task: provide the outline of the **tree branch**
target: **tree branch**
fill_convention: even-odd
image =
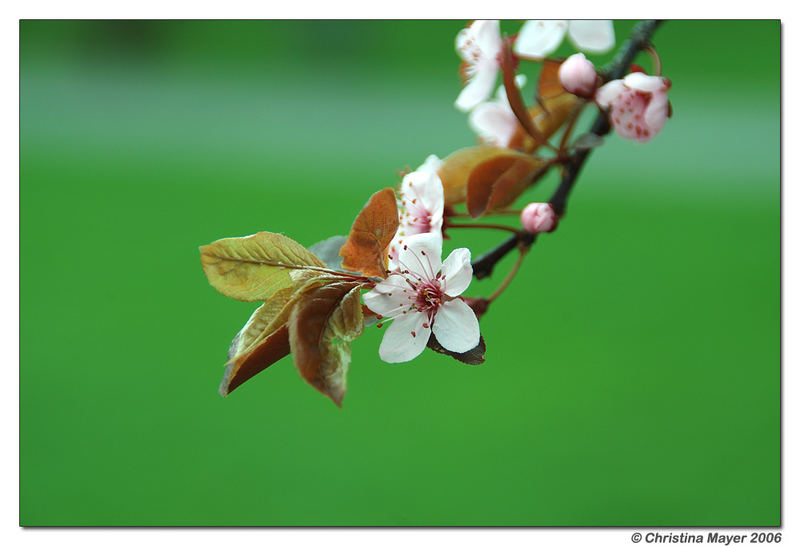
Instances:
[[[655,20],[647,20],[639,23],[633,30],[628,40],[615,58],[601,73],[605,82],[622,78],[638,53],[649,46],[651,36],[661,21]],[[567,200],[581,170],[592,149],[582,149],[573,153],[565,164],[561,182],[554,192],[549,201],[558,216],[562,216],[566,210]],[[474,276],[479,280],[491,274],[495,266],[504,256],[518,247],[528,247],[536,241],[536,234],[523,233],[513,236],[475,260],[472,264]],[[595,120],[590,132],[598,136],[603,136],[609,133],[611,128],[606,115],[601,112]]]

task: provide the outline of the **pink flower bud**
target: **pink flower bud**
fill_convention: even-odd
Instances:
[[[558,72],[560,81],[565,90],[575,95],[585,98],[591,98],[596,90],[597,84],[597,75],[593,63],[587,59],[582,53],[577,53],[572,55],[561,64]]]
[[[558,218],[552,206],[548,203],[529,203],[523,210],[521,214],[521,222],[524,229],[531,233],[540,233],[553,231],[557,226]]]
[[[663,127],[671,112],[667,96],[671,84],[669,79],[658,76],[651,76],[638,72],[633,72],[621,80],[613,80],[597,90],[595,98],[600,106],[610,108],[611,124],[620,136],[640,142],[646,142],[652,139]]]

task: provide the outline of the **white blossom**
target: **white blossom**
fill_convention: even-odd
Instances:
[[[466,84],[456,100],[455,107],[462,111],[468,111],[484,101],[492,94],[500,67],[499,56],[502,49],[502,42],[500,34],[499,21],[495,20],[476,20],[468,27],[460,31],[456,38],[456,48],[464,63],[463,67]]]
[[[459,296],[466,290],[472,279],[471,255],[468,249],[460,248],[453,251],[442,264],[441,257],[441,238],[433,234],[422,234],[409,239],[399,250],[397,260],[400,267],[363,296],[365,305],[382,319],[391,319],[380,346],[379,353],[382,360],[392,363],[412,360],[424,350],[432,332],[442,347],[453,352],[463,353],[477,346],[480,340],[479,324],[474,312]]]

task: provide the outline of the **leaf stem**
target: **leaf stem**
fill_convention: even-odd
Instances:
[[[523,261],[529,250],[528,246],[523,245],[518,248],[520,252],[516,262],[504,280],[491,296],[488,299],[489,302],[494,302],[503,292],[509,285],[519,270]]]

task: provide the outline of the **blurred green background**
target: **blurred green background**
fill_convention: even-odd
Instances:
[[[200,266],[198,246],[223,237],[278,230],[306,245],[346,231],[370,193],[398,181],[397,170],[474,143],[464,115],[451,106],[461,86],[453,40],[464,21],[280,21],[27,21],[21,21],[21,525],[650,525],[779,525],[780,29],[778,21],[666,22],[654,37],[672,88],[673,117],[656,139],[644,146],[612,136],[587,164],[558,232],[539,239],[519,277],[481,322],[488,347],[486,364],[474,368],[430,352],[408,364],[385,365],[377,357],[382,331],[371,328],[354,345],[348,395],[341,411],[301,380],[288,357],[223,399],[217,393],[228,344],[256,306],[224,298],[208,285]],[[454,232],[448,248],[467,245],[477,255],[505,238],[501,233]],[[511,265],[508,258],[490,279],[474,283],[468,294],[489,295]],[[545,200],[557,181],[551,175],[525,199]],[[616,22],[619,45],[634,22]],[[512,33],[520,22],[503,22]]]

